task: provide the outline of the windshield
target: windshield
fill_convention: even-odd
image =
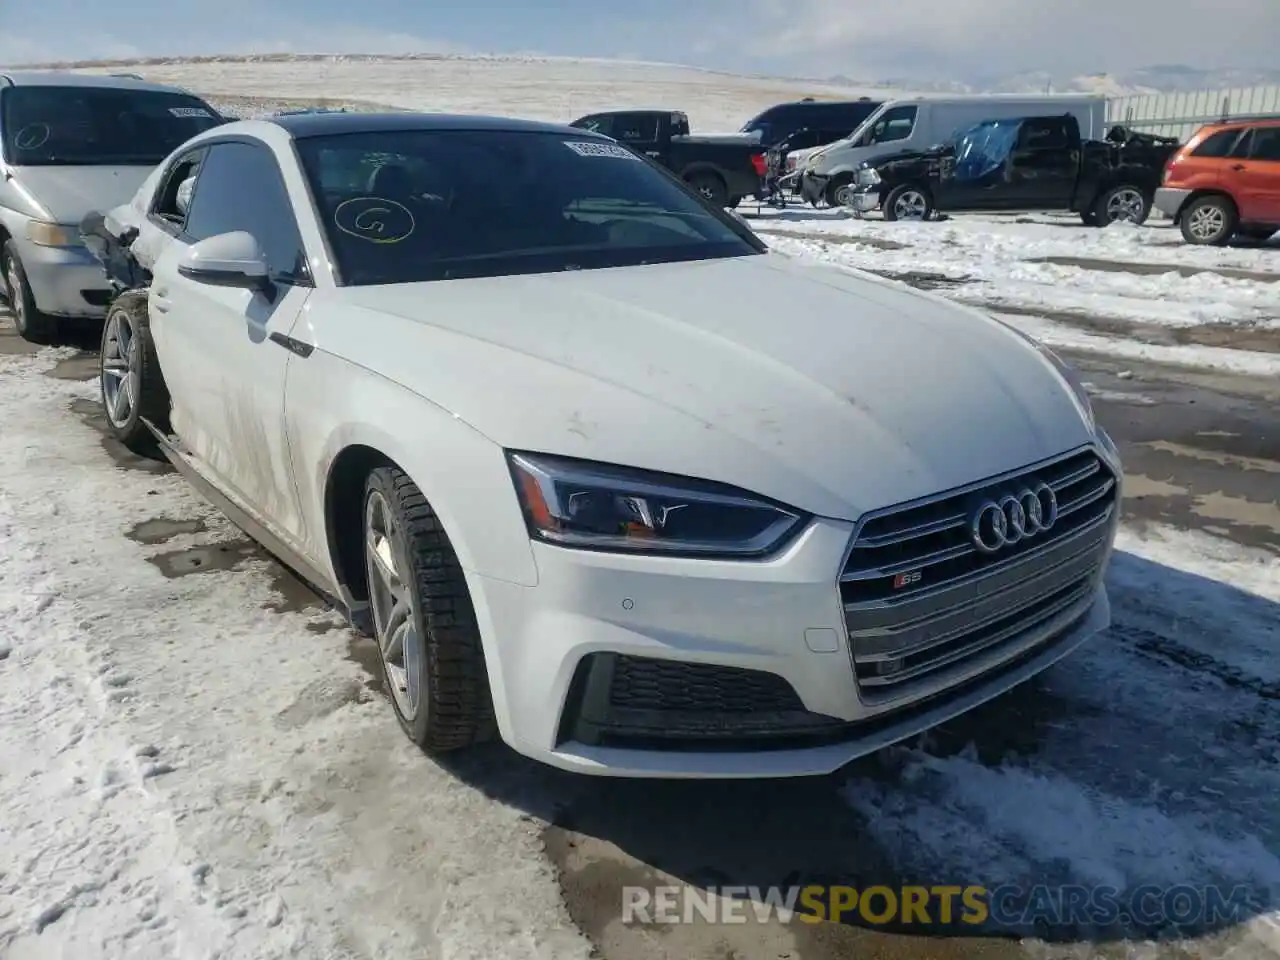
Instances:
[[[763,252],[764,246],[723,211],[705,204],[669,176],[619,144],[561,133],[497,131],[411,131],[350,134],[299,139],[297,148],[344,285],[387,284],[586,269],[741,256]]]
[[[15,166],[77,165],[156,165],[189,138],[224,121],[206,103],[188,94],[107,87],[28,86],[7,88],[0,100],[0,129],[4,130],[4,157]]]

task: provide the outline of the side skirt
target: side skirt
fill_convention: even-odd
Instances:
[[[350,597],[345,598],[334,596],[332,589],[325,586],[327,579],[316,567],[285,543],[206,478],[195,466],[177,438],[166,434],[144,418],[144,423],[155,438],[161,450],[172,465],[200,494],[217,508],[237,527],[298,576],[322,600],[342,613],[357,630],[367,629],[362,621],[369,619],[365,604],[353,604]]]

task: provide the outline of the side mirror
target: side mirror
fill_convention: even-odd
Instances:
[[[269,276],[269,266],[257,240],[248,232],[236,231],[207,238],[192,245],[182,252],[177,268],[180,275],[192,280],[206,284],[262,291],[266,293],[273,289]]]

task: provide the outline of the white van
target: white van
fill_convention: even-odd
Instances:
[[[926,150],[947,141],[956,131],[982,121],[1006,118],[1071,114],[1078,120],[1082,139],[1103,139],[1106,133],[1107,98],[1093,95],[994,95],[949,96],[888,100],[847,137],[807,155],[800,185],[802,197],[814,206],[821,200],[832,206],[843,206],[860,162],[902,152]]]

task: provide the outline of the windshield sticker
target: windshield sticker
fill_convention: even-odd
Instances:
[[[21,150],[35,150],[43,146],[49,139],[51,132],[49,125],[37,122],[28,125],[20,129],[15,136],[14,145]]]
[[[333,215],[334,224],[339,230],[352,236],[375,244],[393,244],[403,241],[414,232],[416,225],[415,219],[409,209],[396,201],[375,197],[359,197],[345,201],[337,206]]]
[[[183,107],[177,107],[175,108],[169,108],[169,112],[172,116],[182,118],[197,118],[212,119],[212,114],[207,110],[201,108]]]
[[[587,157],[602,157],[626,159],[639,161],[639,157],[629,150],[616,144],[599,142],[565,141],[565,145],[580,156]]]

